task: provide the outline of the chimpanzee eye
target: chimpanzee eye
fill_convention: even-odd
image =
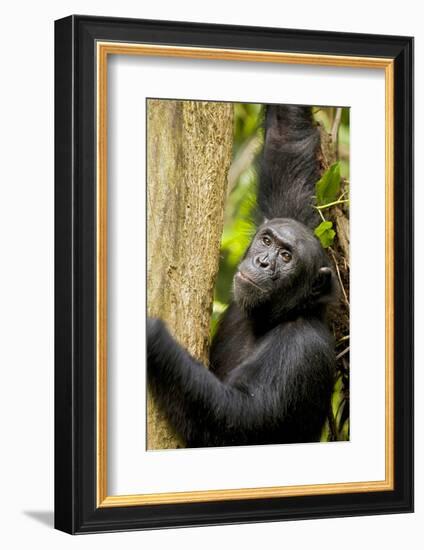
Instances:
[[[271,244],[271,239],[267,236],[266,235],[262,238],[262,242],[267,246],[270,246]]]
[[[286,250],[283,250],[281,253],[281,255],[283,259],[285,262],[289,262],[290,261],[292,257],[290,253]]]

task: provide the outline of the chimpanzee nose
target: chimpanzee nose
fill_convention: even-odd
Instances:
[[[270,265],[268,254],[264,254],[262,255],[258,255],[256,258],[256,265],[264,269],[268,268]]]

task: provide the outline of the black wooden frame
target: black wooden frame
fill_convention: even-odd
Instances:
[[[79,16],[71,16],[55,22],[55,394],[55,528],[71,533],[78,533],[166,527],[205,525],[406,512],[413,511],[413,39],[409,37],[386,36],[186,23]],[[393,491],[211,502],[102,508],[96,508],[96,174],[95,44],[98,40],[161,44],[391,58],[395,63],[394,133],[395,139],[395,301],[395,487]]]

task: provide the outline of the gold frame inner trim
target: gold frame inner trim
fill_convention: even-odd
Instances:
[[[389,58],[356,57],[327,55],[190,47],[98,41],[96,45],[97,61],[97,256],[97,339],[96,343],[97,379],[97,507],[113,507],[263,498],[384,491],[394,490],[394,193],[394,60]],[[252,488],[108,496],[107,491],[107,65],[108,55],[133,55],[258,62],[360,68],[385,69],[385,122],[386,126],[385,163],[386,192],[385,197],[386,231],[385,254],[386,279],[385,346],[385,480],[341,483]]]

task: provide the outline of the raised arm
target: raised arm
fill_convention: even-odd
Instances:
[[[294,219],[312,228],[316,227],[319,222],[317,211],[312,207],[312,197],[315,192],[315,184],[320,176],[319,151],[320,138],[318,129],[313,119],[310,107],[287,105],[268,105],[266,110],[265,131],[265,141],[261,161],[261,166],[258,199],[259,208],[263,216],[268,219],[286,217]]]

